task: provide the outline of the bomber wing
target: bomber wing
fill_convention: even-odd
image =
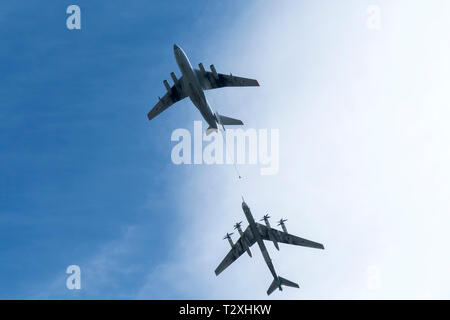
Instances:
[[[149,120],[151,120],[168,108],[175,103],[185,98],[187,95],[181,86],[182,82],[182,77],[170,88],[166,80],[164,83],[167,89],[167,93],[161,98],[160,97],[158,102],[151,110],[147,115]]]
[[[243,234],[237,241],[216,269],[214,274],[218,275],[236,260],[246,251],[243,241],[247,241],[246,242],[249,248],[257,241],[251,232],[250,227],[247,227]]]
[[[285,232],[270,228],[272,234],[278,242],[295,245],[307,247],[320,249],[324,249],[323,244],[311,241]],[[259,232],[262,238],[265,240],[271,241],[268,231],[269,229],[268,227],[259,223],[256,223]]]

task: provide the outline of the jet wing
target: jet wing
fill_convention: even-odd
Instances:
[[[247,246],[250,247],[256,242],[256,240],[251,231],[249,227],[247,227],[243,234],[245,239],[241,236],[234,245],[233,247],[225,257],[216,269],[214,274],[218,275],[236,260],[246,251],[243,241],[247,241]]]
[[[260,86],[257,80],[235,76],[231,74],[227,75],[218,73],[216,78],[213,73],[205,70],[203,71],[196,69],[195,70],[198,78],[203,88],[203,89],[207,90],[225,87],[237,87],[256,86]]]
[[[187,96],[181,86],[182,80],[181,82],[182,76],[171,88],[162,98],[160,98],[158,102],[147,115],[149,120],[151,120],[172,105],[177,102],[183,99]]]
[[[320,249],[324,249],[324,246],[322,244],[305,239],[272,228],[270,228],[271,233],[278,242],[295,245],[307,247]],[[262,239],[266,240],[271,241],[269,234],[269,228],[263,224],[257,223],[256,224]]]

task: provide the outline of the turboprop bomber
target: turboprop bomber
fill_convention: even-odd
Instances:
[[[285,223],[288,220],[282,219],[277,224],[282,227],[283,232],[272,228],[269,222],[270,216],[266,215],[261,219],[265,224],[256,223],[246,202],[242,198],[242,208],[249,224],[247,228],[243,232],[241,226],[242,222],[235,223],[234,228],[238,230],[240,237],[234,244],[231,237],[232,233],[227,233],[224,238],[230,243],[231,249],[216,269],[214,274],[218,275],[241,256],[245,251],[252,258],[251,246],[257,243],[265,261],[274,279],[267,291],[268,296],[277,288],[282,291],[282,285],[292,287],[299,288],[298,284],[278,276],[273,265],[264,242],[264,240],[273,242],[276,249],[279,250],[279,243],[282,243],[319,249],[325,249],[322,244],[298,237],[288,233]]]
[[[175,58],[182,75],[179,79],[174,72],[169,73],[174,83],[171,87],[167,80],[162,81],[167,91],[167,93],[161,98],[160,96],[157,103],[148,114],[148,119],[151,120],[175,103],[188,97],[199,111],[209,126],[205,133],[209,134],[218,130],[219,124],[224,129],[224,125],[243,125],[243,121],[221,115],[217,112],[213,112],[203,91],[207,90],[225,87],[239,87],[260,86],[257,80],[235,76],[231,74],[227,75],[217,72],[213,64],[210,67],[211,72],[206,70],[201,62],[198,69],[193,68],[186,54],[180,47],[175,44],[174,49]]]

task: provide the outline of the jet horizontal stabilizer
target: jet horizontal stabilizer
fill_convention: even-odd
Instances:
[[[216,114],[216,115],[219,119],[216,120],[222,125],[243,125],[243,123],[241,120],[228,117],[221,115],[217,113]]]

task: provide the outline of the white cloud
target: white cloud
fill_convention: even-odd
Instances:
[[[211,104],[224,114],[242,119],[251,128],[280,128],[280,170],[277,176],[259,176],[259,168],[241,166],[244,180],[238,181],[231,166],[184,167],[179,187],[185,195],[180,201],[180,219],[185,228],[174,248],[173,259],[151,274],[138,297],[155,297],[158,287],[149,285],[162,275],[176,297],[199,298],[266,298],[265,292],[271,282],[271,276],[255,246],[252,260],[245,255],[216,278],[213,271],[230,248],[220,237],[232,228],[233,223],[245,219],[240,207],[240,195],[244,194],[256,219],[268,211],[274,218],[288,217],[288,231],[325,244],[325,251],[283,245],[279,253],[267,244],[276,269],[281,276],[301,284],[301,290],[287,288],[283,293],[275,292],[270,298],[450,298],[450,277],[447,272],[450,262],[447,252],[449,218],[450,130],[448,126],[450,98],[448,84],[450,47],[447,40],[449,5],[443,2],[381,2],[383,28],[375,33],[365,27],[366,6],[362,3],[341,4],[329,1],[320,5],[304,5],[292,1],[278,8],[278,2],[263,10],[258,3],[250,17],[231,26],[229,39],[219,39],[209,51],[221,70],[258,78],[262,86],[255,89],[229,89],[207,93]],[[367,269],[374,266],[379,270],[380,288],[369,288]]]

